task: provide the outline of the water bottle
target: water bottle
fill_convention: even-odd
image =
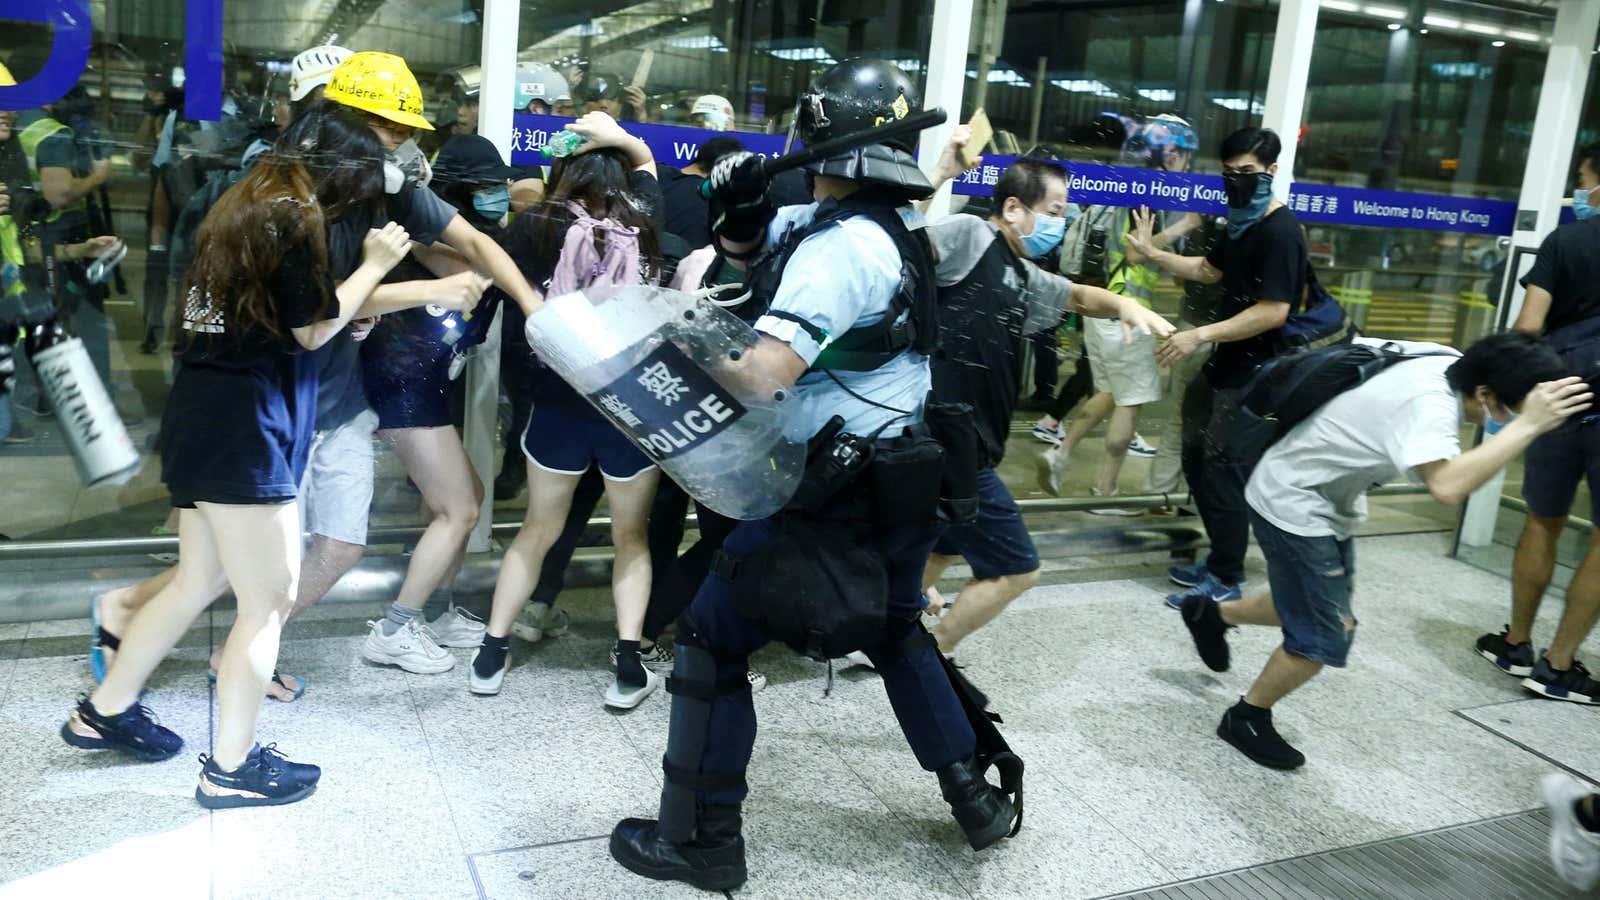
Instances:
[[[27,326],[24,347],[44,392],[57,416],[83,482],[88,486],[126,483],[139,469],[143,460],[130,438],[81,340],[70,335],[55,317]]]
[[[586,138],[577,132],[568,130],[562,130],[551,136],[540,152],[547,158],[562,158],[570,156],[580,147],[587,142]]]
[[[753,366],[741,362],[758,339],[755,330],[728,311],[684,293],[656,287],[632,286],[571,293],[552,298],[527,319],[526,331],[531,348],[550,367],[622,431],[693,498],[726,517],[749,520],[767,517],[781,510],[793,496],[805,467],[805,438],[788,427],[800,403],[791,390]]]

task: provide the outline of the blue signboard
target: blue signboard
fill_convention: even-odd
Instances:
[[[1515,202],[1296,182],[1292,187],[1286,204],[1306,223],[1418,229],[1507,236],[1513,229],[1516,206]],[[1147,208],[1222,215],[1227,211],[1221,176],[1166,172],[1153,169],[1066,162],[1070,174],[1069,199],[1073,203]],[[952,188],[957,195],[990,196],[1001,172],[1017,158],[1010,156],[990,156],[983,164],[959,176]]]
[[[786,136],[761,133],[725,132],[680,126],[627,122],[622,124],[629,133],[644,140],[659,163],[682,167],[692,162],[701,143],[714,137],[727,136],[738,139],[747,150],[770,157],[780,155],[783,151]],[[523,113],[514,116],[512,141],[511,164],[529,166],[548,164],[550,160],[540,152],[552,134],[562,130],[573,118]]]

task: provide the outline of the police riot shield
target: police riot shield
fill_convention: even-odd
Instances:
[[[756,332],[732,314],[690,294],[651,286],[603,287],[551,298],[526,321],[527,341],[539,357],[632,440],[694,499],[721,514],[736,519],[759,519],[780,511],[796,490],[804,468],[806,435],[791,435],[787,427],[799,402],[790,389],[756,368],[746,356],[757,340]]]

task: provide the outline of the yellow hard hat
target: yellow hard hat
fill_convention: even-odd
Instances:
[[[353,54],[338,66],[323,93],[326,99],[373,114],[396,123],[424,130],[433,130],[433,126],[423,117],[423,99],[420,86],[402,58],[388,53],[366,51]]]
[[[15,86],[17,83],[7,67],[3,64],[0,64],[0,87]]]

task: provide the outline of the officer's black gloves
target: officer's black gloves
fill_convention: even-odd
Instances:
[[[747,152],[739,152],[723,157],[713,167],[708,179],[710,226],[714,234],[731,243],[745,243],[760,239],[776,212],[770,197],[770,181],[760,156]]]

